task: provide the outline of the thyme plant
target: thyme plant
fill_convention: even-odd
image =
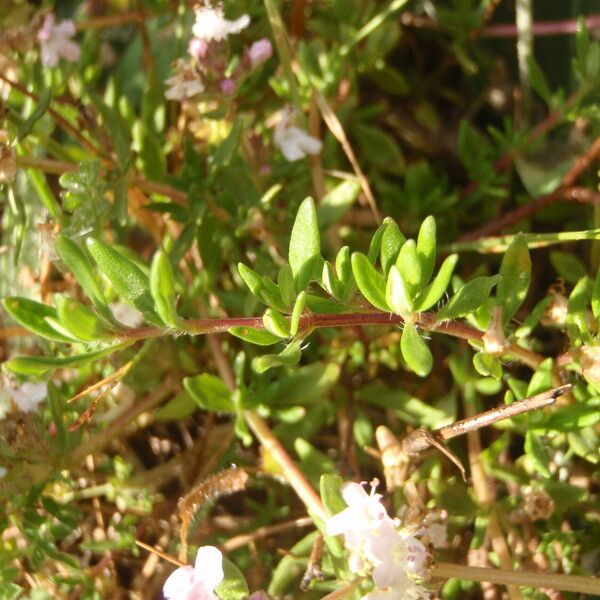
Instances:
[[[599,18],[536,2],[505,3],[482,0],[285,2],[245,0],[220,4],[143,0],[139,2],[31,2],[4,0],[0,14],[0,181],[2,276],[0,426],[0,598],[365,598],[576,598],[600,593],[598,498],[600,402],[600,222],[597,162],[600,152],[600,45],[590,33]]]

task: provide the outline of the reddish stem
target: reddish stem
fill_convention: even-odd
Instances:
[[[577,33],[579,24],[579,20],[575,19],[567,19],[563,20],[538,22],[532,24],[531,31],[534,36],[569,35]],[[496,38],[517,37],[517,30],[516,25],[510,23],[506,24],[500,24],[488,25],[481,30],[481,37]],[[595,14],[584,17],[584,26],[589,31],[595,30],[600,28],[600,15]]]

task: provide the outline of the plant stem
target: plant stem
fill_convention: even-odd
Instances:
[[[253,411],[245,411],[244,415],[247,423],[264,448],[282,469],[284,475],[294,490],[307,507],[307,508],[312,515],[324,521],[327,517],[323,505],[319,496],[307,480],[304,475],[291,459],[287,452],[271,431],[265,422],[258,414]]]
[[[588,594],[600,594],[600,578],[570,575],[536,572],[526,572],[492,568],[478,567],[448,563],[439,563],[433,568],[432,577],[446,578],[454,578],[499,584],[505,584],[533,588],[542,588]]]
[[[373,310],[374,311],[336,314],[303,314],[300,320],[299,336],[307,336],[312,330],[320,328],[364,326],[375,325],[403,325],[404,321],[399,315]],[[192,319],[185,321],[185,333],[193,335],[223,332],[233,327],[245,327],[259,329],[264,329],[264,325],[261,317],[228,317],[218,318]],[[460,322],[437,322],[434,313],[418,313],[417,325],[425,330],[438,332],[458,338],[477,342],[481,341],[485,333]],[[125,340],[154,338],[170,334],[172,330],[148,326],[122,330],[118,332],[118,337]],[[533,369],[537,368],[546,357],[521,347],[516,344],[511,344],[508,353]]]
[[[440,253],[478,252],[483,254],[490,253],[504,253],[515,239],[516,234],[508,234],[510,235],[482,238],[469,242],[460,242],[449,244],[439,246]],[[559,244],[584,240],[600,240],[600,229],[594,229],[590,230],[566,232],[548,233],[529,233],[521,234],[530,249],[543,248],[555,244]],[[600,205],[600,193],[585,189],[585,191],[597,199],[597,204]],[[530,206],[534,203],[530,203],[526,206]]]

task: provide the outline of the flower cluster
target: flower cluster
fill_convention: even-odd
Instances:
[[[329,535],[344,535],[344,544],[350,554],[349,567],[354,573],[371,574],[375,588],[361,600],[420,600],[429,598],[429,592],[414,579],[425,576],[430,557],[428,551],[422,542],[411,532],[400,527],[398,520],[390,518],[381,502],[381,495],[375,493],[376,481],[371,484],[371,491],[368,495],[362,485],[355,483],[346,483],[342,489],[342,495],[348,507],[344,510],[328,519],[326,527]]]
[[[243,59],[232,72],[228,72],[228,63],[221,43],[233,34],[238,34],[250,24],[250,18],[246,13],[233,21],[225,18],[222,6],[212,7],[206,4],[195,9],[195,23],[192,30],[193,35],[188,48],[192,63],[179,59],[175,64],[175,75],[164,82],[169,86],[165,94],[168,99],[181,101],[194,97],[212,87],[214,91],[226,96],[234,94],[238,88],[238,82],[245,73],[258,67],[272,56],[272,46],[269,40],[264,38],[253,43],[250,47],[245,49]]]

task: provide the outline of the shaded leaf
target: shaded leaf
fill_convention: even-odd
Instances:
[[[186,390],[194,401],[202,408],[207,410],[221,412],[235,412],[230,392],[225,383],[219,378],[207,373],[196,376],[183,378],[183,383]]]

